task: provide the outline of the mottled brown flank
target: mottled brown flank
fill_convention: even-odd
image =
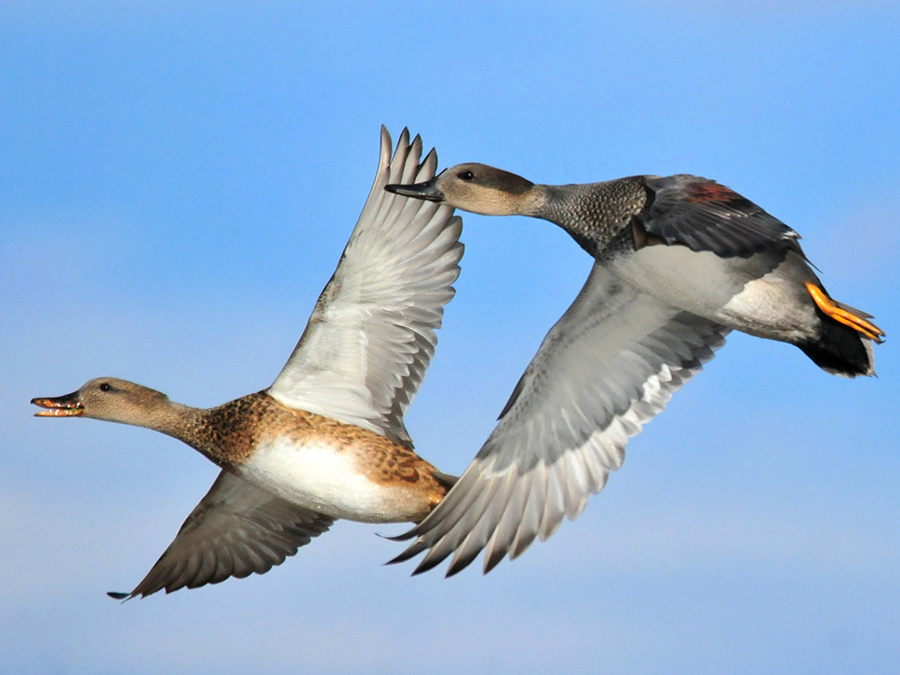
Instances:
[[[407,486],[418,492],[426,492],[431,505],[438,504],[448,489],[435,478],[436,469],[411,449],[372,431],[309,412],[291,409],[281,404],[264,392],[258,392],[201,412],[183,440],[222,467],[241,465],[262,441],[277,436],[289,436],[302,443],[304,439],[327,439],[338,452],[345,452],[356,457],[358,471],[374,482],[386,485]]]

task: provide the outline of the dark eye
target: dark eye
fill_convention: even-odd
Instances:
[[[112,386],[109,383],[105,382],[99,385],[99,389],[104,392],[108,392],[112,390]]]
[[[467,170],[465,171],[464,171],[459,174],[459,178],[466,181],[470,181],[474,179],[474,173],[471,171]]]

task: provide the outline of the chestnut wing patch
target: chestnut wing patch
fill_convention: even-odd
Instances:
[[[798,242],[799,236],[795,231],[751,201],[727,187],[705,178],[683,174],[666,177],[647,177],[647,187],[654,193],[646,209],[636,217],[636,224],[642,228],[651,242],[655,236],[668,245],[683,244],[695,251],[711,251],[722,257],[748,257],[765,250],[792,250],[803,255]]]

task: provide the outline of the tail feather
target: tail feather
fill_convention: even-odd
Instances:
[[[873,319],[874,316],[845,303],[832,299],[832,302],[838,307],[842,309],[863,319]]]
[[[874,355],[873,342],[880,344],[885,333],[877,326],[869,320],[873,316],[842,303],[834,300],[817,281],[806,281],[805,286],[814,304],[820,327],[818,338],[798,345],[814,362],[828,372],[849,377],[874,375]]]
[[[819,338],[797,345],[810,359],[827,372],[845,377],[868,376],[875,376],[873,341],[852,328],[831,318],[817,307],[816,311],[820,320],[821,330]]]
[[[818,311],[825,314],[829,319],[845,325],[858,332],[863,336],[880,344],[885,334],[878,326],[867,320],[875,317],[843,303],[834,300],[823,287],[809,280],[805,285],[808,292],[813,300]]]

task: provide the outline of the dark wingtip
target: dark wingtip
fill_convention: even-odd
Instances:
[[[420,542],[416,542],[407,548],[397,556],[386,563],[385,564],[389,565],[401,563],[411,559],[427,548]]]
[[[130,599],[130,594],[126,592],[127,593],[119,592],[107,592],[107,595],[112,599],[124,601]]]
[[[378,534],[376,535],[384,539],[395,542],[401,542],[410,540],[418,534],[415,527],[405,532],[399,533],[401,534],[391,536]]]
[[[449,578],[457,574],[462,571],[472,563],[477,557],[480,552],[480,549],[456,560],[451,563],[445,575],[445,578]]]
[[[483,572],[486,575],[500,563],[506,555],[506,550],[502,551],[492,551],[490,555],[485,557]]]
[[[444,559],[443,556],[429,561],[428,557],[422,560],[420,564],[415,569],[411,576],[416,576],[432,569],[438,565]]]
[[[412,557],[407,550],[395,557],[384,563],[385,566],[389,565],[393,565],[397,564],[402,563],[408,560]]]

